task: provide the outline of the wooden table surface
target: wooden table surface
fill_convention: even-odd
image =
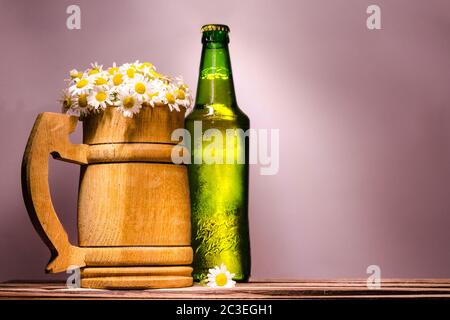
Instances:
[[[235,288],[227,289],[213,289],[196,284],[192,287],[177,289],[123,290],[71,289],[67,289],[64,283],[58,282],[49,283],[37,282],[8,282],[0,284],[0,299],[331,299],[353,298],[366,299],[399,298],[439,298],[450,299],[450,279],[393,279],[382,281],[381,289],[368,289],[365,280],[359,280],[275,281],[255,281],[239,284]]]

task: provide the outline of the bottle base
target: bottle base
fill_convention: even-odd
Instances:
[[[193,273],[192,275],[194,282],[199,283],[205,282],[207,279],[207,275],[203,274],[199,274]],[[232,279],[237,282],[240,283],[244,283],[249,281],[250,275],[237,275],[232,278]]]

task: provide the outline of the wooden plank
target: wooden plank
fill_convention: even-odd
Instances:
[[[360,299],[409,298],[441,298],[450,299],[450,279],[394,279],[382,281],[381,289],[367,289],[365,280],[330,280],[267,282],[261,282],[239,283],[235,288],[227,289],[213,289],[196,284],[192,287],[172,289],[126,290],[72,289],[66,289],[64,283],[32,282],[11,282],[0,284],[0,299],[129,299],[341,299],[356,298]]]

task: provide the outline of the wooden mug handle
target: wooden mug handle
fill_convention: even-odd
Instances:
[[[88,146],[83,144],[72,144],[69,139],[69,134],[73,132],[77,126],[78,118],[62,114],[44,112],[38,115],[28,140],[22,163],[22,191],[28,213],[35,228],[51,252],[52,257],[46,268],[46,272],[64,272],[69,266],[74,265],[81,267],[85,266],[84,251],[80,248],[73,245],[69,242],[68,236],[59,219],[52,204],[48,179],[48,159],[50,154],[56,159],[78,164],[87,164],[87,154]]]

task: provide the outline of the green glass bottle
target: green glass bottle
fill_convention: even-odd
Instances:
[[[249,119],[239,108],[236,102],[228,47],[229,39],[229,27],[222,25],[207,25],[202,27],[202,41],[203,45],[195,106],[193,110],[186,118],[185,125],[191,136],[191,163],[188,167],[191,201],[192,233],[192,245],[194,250],[193,275],[195,281],[204,280],[210,269],[223,263],[231,273],[236,275],[232,278],[237,281],[247,281],[250,275],[250,253],[248,211],[248,179],[249,147],[248,136],[243,135],[249,127]]]

